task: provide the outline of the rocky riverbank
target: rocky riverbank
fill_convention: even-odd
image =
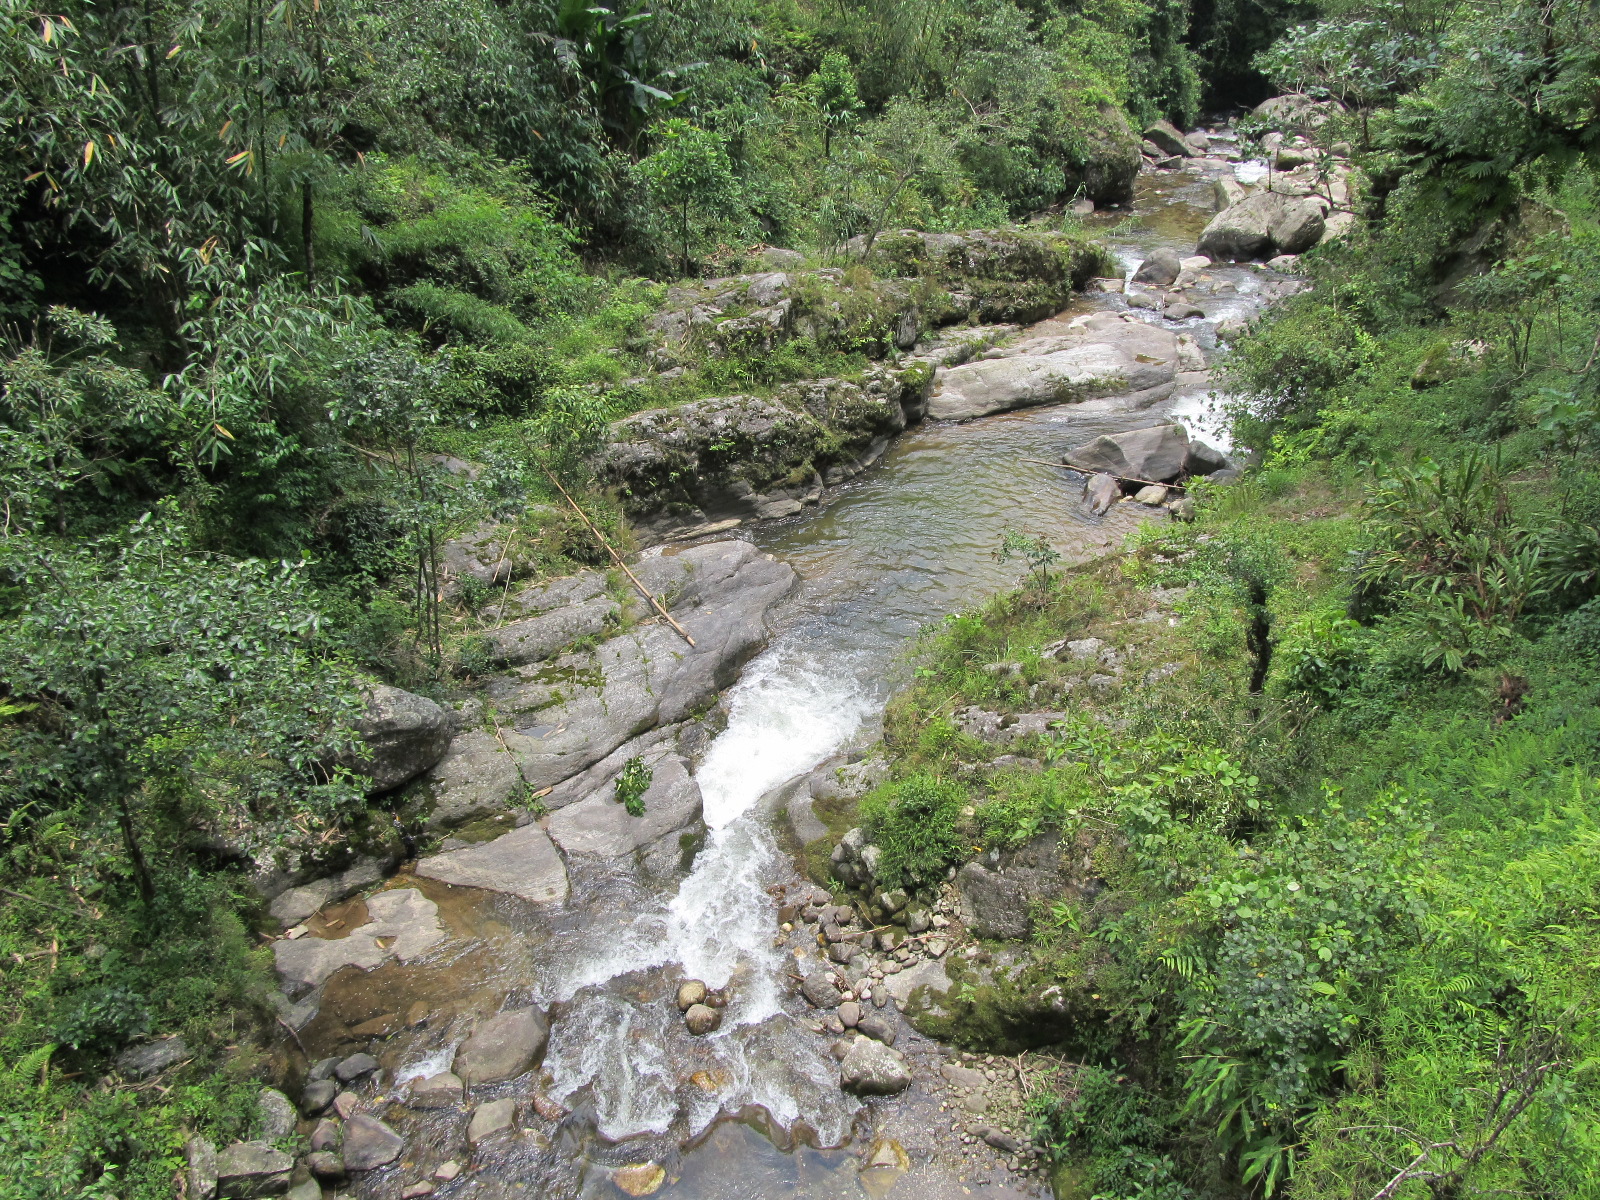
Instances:
[[[281,1065],[310,1153],[285,1165],[271,1140],[192,1152],[201,1194],[269,1195],[308,1176],[379,1198],[423,1196],[465,1174],[487,1182],[542,1178],[560,1195],[596,1169],[625,1194],[651,1194],[681,1174],[686,1146],[724,1111],[769,1111],[779,1144],[828,1123],[827,1145],[853,1128],[862,1153],[848,1168],[893,1183],[909,1170],[936,1197],[985,1179],[1031,1194],[1041,1177],[1022,1109],[1033,1077],[1058,1068],[1043,1060],[951,1053],[939,1038],[1009,1050],[1069,1016],[1021,949],[1045,896],[1095,886],[1080,852],[1043,841],[988,854],[918,896],[880,884],[876,849],[848,816],[887,766],[856,751],[823,763],[771,797],[798,870],[764,858],[768,952],[793,968],[776,994],[762,968],[693,979],[631,940],[610,968],[597,941],[611,922],[649,934],[633,915],[707,863],[706,757],[730,717],[724,693],[768,641],[771,622],[798,585],[794,569],[717,528],[796,513],[882,455],[895,434],[925,417],[957,421],[1073,401],[1138,413],[1205,386],[1215,324],[1240,306],[1224,288],[1255,285],[1192,260],[1163,282],[1105,275],[1058,266],[1044,289],[1089,287],[1094,298],[1056,316],[1064,301],[1002,278],[964,316],[1001,322],[925,331],[858,380],[816,380],[781,396],[716,398],[627,418],[602,456],[604,469],[641,483],[633,499],[643,540],[701,535],[646,550],[632,570],[684,631],[664,621],[618,573],[598,571],[508,589],[482,639],[484,685],[450,704],[375,688],[370,726],[372,790],[401,815],[417,852],[384,835],[371,853],[340,863],[307,858],[262,876],[284,936],[274,943],[284,1024],[294,1031]],[[956,713],[962,735],[995,745],[988,775],[1035,771],[1042,732],[1069,704],[1156,684],[1183,666],[1092,636],[1051,648],[1061,676],[1030,690],[1038,711]],[[1231,465],[1155,414],[1146,428],[1062,445],[1058,456],[1086,473],[1081,520],[1107,520],[1106,509],[1181,512],[1183,481]],[[581,1068],[581,1030],[611,1039],[648,1079],[663,1081],[676,1118],[644,1118],[643,1097],[601,1096],[623,1080]],[[732,300],[711,320],[702,289],[686,289],[662,327],[663,346],[754,334]],[[873,251],[917,266],[977,253],[972,240],[893,235]],[[743,297],[776,306],[810,286],[768,283],[742,279]],[[1040,242],[981,241],[1001,263],[1036,253]],[[745,1075],[774,1057],[793,1060],[786,1081]],[[761,337],[815,336],[786,315]],[[651,1133],[611,1141],[594,1130],[641,1123]],[[1129,301],[1155,287],[1165,296],[1152,315]],[[555,957],[570,978],[553,989],[542,961]],[[1185,317],[1174,296],[1218,303]],[[220,1164],[216,1192],[205,1193],[211,1153]],[[393,870],[405,856],[408,871],[358,900]],[[780,1118],[785,1093],[810,1098]],[[1144,624],[1167,619],[1161,599]]]

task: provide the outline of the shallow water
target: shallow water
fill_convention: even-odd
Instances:
[[[1114,548],[1153,511],[1127,503],[1097,519],[1081,503],[1082,477],[1051,464],[1068,448],[1105,433],[1149,426],[1178,415],[1198,431],[1208,428],[1207,391],[1202,382],[1147,410],[1114,400],[1009,413],[964,424],[926,424],[903,435],[874,467],[802,515],[752,528],[746,536],[799,571],[803,585],[779,615],[774,639],[725,698],[730,718],[697,770],[710,835],[686,877],[676,885],[653,884],[625,866],[573,866],[573,898],[560,914],[535,913],[507,898],[418,884],[450,907],[444,915],[468,947],[447,966],[435,963],[433,987],[454,992],[454,1004],[425,1031],[400,1038],[388,1067],[409,1074],[441,1069],[472,1011],[497,1008],[508,991],[555,1008],[544,1071],[550,1094],[574,1110],[552,1138],[525,1135],[476,1153],[474,1186],[510,1196],[616,1196],[610,1168],[651,1159],[669,1168],[659,1197],[738,1198],[965,1194],[965,1179],[875,1179],[845,1147],[860,1131],[920,1102],[913,1094],[868,1106],[840,1093],[827,1038],[809,1032],[789,978],[815,958],[776,943],[771,884],[798,879],[774,831],[771,793],[847,747],[870,742],[879,712],[903,673],[906,647],[920,629],[1018,582],[1025,568],[994,555],[1005,529],[1045,536],[1070,561]],[[1129,272],[1157,245],[1189,252],[1208,215],[1209,180],[1174,174],[1146,179],[1138,219],[1097,219]],[[1207,319],[1168,324],[1191,332],[1211,356],[1216,321],[1259,309],[1263,275],[1249,268],[1219,267],[1209,273],[1232,294],[1201,300]],[[688,1037],[668,998],[682,977],[732,989],[721,1031],[705,1039]],[[330,989],[326,1007],[350,1015],[385,1004],[361,992],[381,987],[385,969]],[[424,1113],[407,1133],[425,1146],[458,1136]],[[1126,308],[1122,296],[1085,298],[1073,309]]]

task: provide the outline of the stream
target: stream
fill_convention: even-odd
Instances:
[[[446,1013],[496,1008],[507,995],[553,1008],[543,1072],[547,1093],[573,1112],[551,1135],[529,1133],[477,1147],[471,1174],[447,1196],[618,1197],[611,1171],[629,1163],[656,1162],[667,1169],[656,1196],[686,1200],[880,1196],[1048,1196],[1038,1177],[980,1174],[949,1165],[911,1163],[909,1173],[861,1169],[864,1145],[938,1120],[937,1102],[915,1085],[900,1096],[864,1102],[841,1092],[829,1036],[815,1033],[790,979],[817,950],[779,944],[769,886],[799,880],[792,854],[783,849],[771,799],[775,790],[841,752],[872,743],[882,708],[899,681],[906,647],[919,630],[1017,583],[1023,568],[992,553],[1007,527],[1045,536],[1071,561],[1113,549],[1152,510],[1126,503],[1094,518],[1081,501],[1082,477],[1029,459],[1057,459],[1068,446],[1176,417],[1216,444],[1205,388],[1191,389],[1144,410],[1115,399],[1019,411],[960,424],[927,423],[903,434],[878,463],[813,509],[748,531],[759,548],[795,566],[803,583],[778,615],[771,641],[725,698],[729,719],[697,768],[709,836],[682,882],[662,888],[617,865],[575,868],[569,904],[539,916],[512,898],[415,881],[439,906],[454,947],[424,963],[389,966],[330,990],[329,1004],[348,1013],[391,1006],[394,991]],[[1147,172],[1133,214],[1105,214],[1086,222],[1118,255],[1128,273],[1159,245],[1188,255],[1210,212],[1210,175]],[[1280,278],[1256,267],[1210,267],[1214,295],[1197,295],[1208,316],[1167,325],[1191,333],[1211,359],[1217,322],[1256,313]],[[396,1037],[395,1083],[445,1069],[459,1037],[443,1021]],[[670,998],[684,978],[697,978],[732,995],[718,1034],[690,1038]],[[459,1154],[460,1125],[422,1111],[405,1130],[413,1158]],[[944,1050],[908,1030],[897,1045],[915,1062],[938,1064]],[[385,1171],[358,1186],[362,1195],[398,1197],[402,1173]],[[1098,309],[1128,310],[1121,294],[1086,296],[1059,319]],[[515,1082],[475,1091],[475,1099],[517,1095]],[[365,1004],[362,991],[382,986],[392,995]]]

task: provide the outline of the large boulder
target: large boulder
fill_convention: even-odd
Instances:
[[[1271,227],[1278,210],[1278,198],[1266,193],[1256,193],[1244,197],[1216,214],[1204,228],[1197,245],[1197,252],[1215,260],[1232,262],[1268,257],[1272,246]]]
[[[840,1086],[845,1091],[860,1095],[892,1095],[904,1090],[911,1082],[911,1075],[902,1055],[883,1043],[868,1037],[857,1037],[846,1053],[840,1067]]]
[[[1125,395],[1136,405],[1149,405],[1172,394],[1177,370],[1176,334],[1136,320],[1126,314],[1102,312],[1075,317],[1060,332],[1035,337],[989,353],[979,360],[940,370],[927,408],[931,418],[965,420],[1013,409]]]
[[[792,568],[769,557],[748,542],[726,539],[643,560],[634,570],[654,595],[667,592],[671,611],[695,641],[692,647],[674,629],[657,619],[600,644],[557,676],[526,679],[505,676],[491,682],[487,694],[506,724],[500,733],[530,790],[542,791],[586,770],[641,733],[681,721],[704,710],[717,694],[736,680],[740,667],[766,643],[768,611],[794,587],[797,577]]]
[[[563,902],[568,894],[568,879],[564,864],[547,834],[535,824],[529,824],[489,841],[422,859],[416,866],[416,874],[460,886],[474,887],[517,896],[535,903]]]
[[[259,1140],[234,1143],[221,1150],[216,1157],[217,1196],[222,1200],[255,1200],[259,1197],[282,1195],[288,1188],[294,1164],[293,1158],[273,1146],[270,1142]]]
[[[1134,282],[1146,283],[1159,287],[1170,287],[1177,279],[1182,270],[1181,260],[1175,251],[1164,247],[1155,250],[1142,262],[1133,275]]]
[[[599,634],[619,622],[620,606],[612,597],[603,594],[592,599],[562,607],[489,630],[483,635],[491,656],[499,666],[521,666],[545,660],[578,639]]]
[[[533,1008],[520,1008],[501,1012],[480,1023],[474,1032],[456,1051],[452,1071],[469,1086],[496,1083],[519,1076],[532,1066],[548,1041],[549,1023],[542,1012]]]
[[[1263,100],[1252,111],[1251,116],[1259,122],[1285,133],[1312,131],[1320,126],[1344,107],[1336,101],[1319,101],[1305,94],[1289,93]]]
[[[1086,142],[1082,166],[1069,166],[1066,172],[1069,191],[1081,189],[1083,195],[1098,205],[1121,205],[1131,203],[1134,197],[1135,182],[1141,165],[1140,142],[1120,108],[1104,103],[1098,110],[1098,121],[1092,121],[1079,131]]]
[[[451,829],[485,817],[507,812],[524,787],[515,760],[501,738],[490,730],[472,729],[455,736],[444,756],[419,781],[412,797],[430,832]]]
[[[368,794],[375,795],[390,791],[427,770],[443,756],[450,742],[451,724],[444,710],[432,700],[379,682],[370,687],[366,712],[355,727],[369,750],[369,758],[352,766],[370,779]]]
[[[1124,479],[1163,482],[1172,481],[1183,473],[1190,446],[1188,434],[1183,426],[1174,423],[1113,435],[1103,435],[1090,442],[1071,448],[1064,457],[1064,462],[1075,469],[1091,472],[1101,472]]]
[[[985,860],[969,862],[958,872],[956,884],[961,897],[967,928],[978,937],[1000,940],[1025,938],[1029,933],[1033,911],[1072,886],[1056,837],[1047,835],[1006,854],[992,854]]]
[[[1278,254],[1289,255],[1300,254],[1318,244],[1325,230],[1326,200],[1313,196],[1285,197],[1276,205],[1277,210],[1269,226],[1269,234],[1273,247]]]
[[[1153,144],[1167,155],[1182,157],[1196,157],[1196,151],[1189,143],[1182,132],[1166,120],[1159,120],[1146,127],[1143,135],[1145,140]]]

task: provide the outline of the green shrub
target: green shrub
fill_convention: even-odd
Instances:
[[[863,798],[860,811],[872,841],[880,847],[883,857],[878,879],[886,887],[917,887],[934,883],[961,858],[966,847],[960,831],[961,811],[968,798],[965,791],[958,785],[921,772],[899,782],[884,784]]]

